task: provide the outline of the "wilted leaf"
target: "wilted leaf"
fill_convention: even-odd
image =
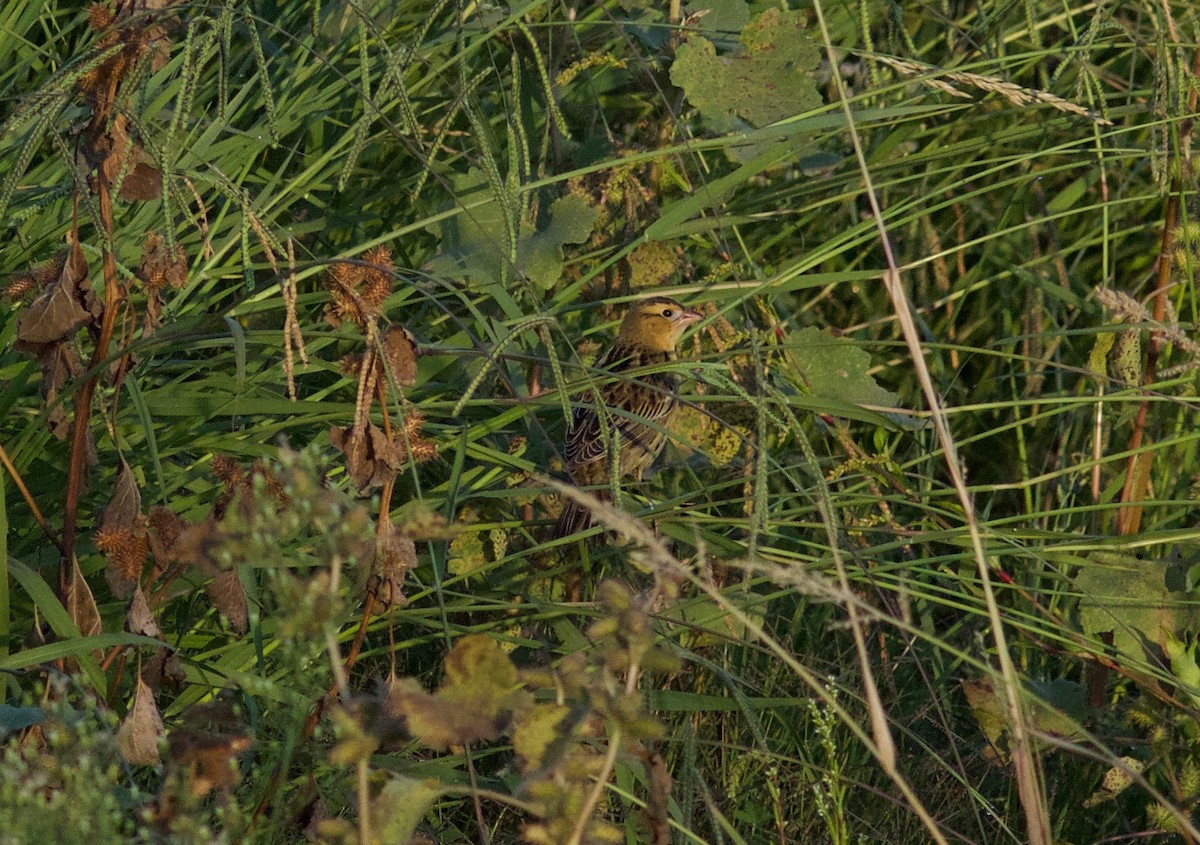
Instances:
[[[78,242],[72,240],[61,272],[39,297],[23,310],[17,324],[16,339],[21,344],[47,344],[64,340],[70,337],[80,328],[94,321],[96,316],[87,305],[90,292],[85,289],[88,270],[86,257]]]
[[[386,703],[389,716],[404,719],[410,733],[431,749],[443,750],[452,746],[497,739],[511,726],[514,712],[530,707],[531,698],[519,685],[515,666],[494,641],[484,635],[469,635],[457,641],[445,661],[445,681],[435,694],[426,693],[414,679],[400,679],[389,690]]]
[[[372,423],[368,423],[365,429],[346,426],[334,426],[329,430],[330,443],[344,453],[347,472],[360,491],[364,491],[381,486],[394,477],[404,464],[404,454],[394,441],[389,441],[382,429]]]
[[[670,841],[669,812],[670,794],[673,782],[670,772],[660,753],[640,747],[642,761],[648,773],[650,786],[643,815],[650,833],[651,845],[669,845]]]
[[[90,636],[100,633],[102,629],[102,621],[92,592],[78,564],[77,558],[72,557],[71,576],[68,583],[66,599],[64,603],[71,620],[76,624],[82,636]]]
[[[161,761],[158,744],[164,733],[164,724],[154,698],[154,693],[146,683],[138,677],[133,703],[117,732],[117,741],[122,754],[128,763],[135,765],[156,765]]]
[[[374,599],[376,612],[383,612],[394,606],[406,603],[403,591],[404,580],[407,572],[419,564],[413,539],[405,535],[394,526],[389,526],[385,538],[377,542],[374,561],[371,574],[367,582],[366,590]]]
[[[141,502],[140,491],[133,473],[128,464],[122,459],[114,488],[114,492],[103,512],[102,525],[107,528],[128,527],[135,525],[141,515]]]
[[[131,633],[135,633],[158,639],[162,638],[162,632],[150,609],[144,593],[139,586],[134,592],[127,611],[126,627]]]
[[[382,359],[385,363],[387,370],[397,383],[403,386],[416,385],[418,348],[417,343],[411,332],[401,326],[396,325],[388,328],[383,334],[381,342],[383,353]]]
[[[240,634],[246,633],[249,627],[247,598],[236,569],[220,569],[207,587],[207,595],[213,606],[226,617],[233,629]]]
[[[127,173],[121,185],[119,196],[126,201],[152,201],[158,199],[162,192],[162,173],[157,166],[151,163],[147,158],[134,164]],[[139,144],[134,150],[144,159],[145,155]]]
[[[178,656],[174,650],[161,646],[143,665],[139,677],[149,686],[155,690],[165,687],[169,689],[180,689],[186,678],[186,673]]]
[[[18,342],[13,347],[36,356],[42,374],[40,392],[45,406],[50,409],[47,417],[49,430],[58,440],[65,440],[70,436],[71,428],[66,411],[66,404],[58,401],[60,392],[70,379],[83,373],[85,369],[73,345],[60,342],[44,344],[23,344]],[[89,464],[94,465],[94,441],[89,430]]]

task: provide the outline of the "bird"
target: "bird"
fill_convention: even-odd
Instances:
[[[602,501],[612,499],[608,487],[613,470],[611,463],[613,443],[617,446],[618,475],[637,482],[657,457],[666,440],[665,429],[677,404],[678,378],[671,372],[641,372],[675,360],[677,343],[686,327],[703,319],[703,315],[668,297],[655,295],[637,301],[625,314],[614,342],[597,360],[596,367],[614,378],[594,391],[593,400],[574,409],[564,443],[564,463],[574,485],[599,487],[591,492]],[[588,529],[593,522],[593,512],[573,500],[566,501],[552,534],[554,541]]]

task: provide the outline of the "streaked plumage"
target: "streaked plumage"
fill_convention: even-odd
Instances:
[[[637,481],[654,461],[666,440],[665,429],[676,404],[677,377],[669,372],[640,372],[674,360],[676,344],[685,327],[703,318],[669,297],[653,296],[635,303],[623,320],[615,343],[598,359],[596,367],[613,375],[613,380],[596,389],[591,402],[575,408],[564,446],[565,464],[576,486],[597,488],[590,491],[599,498],[608,499],[611,470],[609,450],[615,435],[619,444],[618,465],[620,477]],[[552,534],[555,540],[589,528],[593,514],[573,501],[567,501]]]

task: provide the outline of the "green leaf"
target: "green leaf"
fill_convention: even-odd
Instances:
[[[737,35],[750,21],[750,9],[745,0],[695,0],[685,6],[686,17],[695,21],[694,27],[712,40],[722,51],[735,50],[738,46]]]
[[[1180,683],[1181,688],[1192,698],[1193,706],[1200,706],[1200,666],[1196,661],[1197,643],[1193,642],[1190,647],[1173,634],[1167,633],[1164,644],[1164,651],[1170,661],[1172,674]]]
[[[478,279],[487,282],[498,282],[501,277],[501,268],[510,262],[506,233],[509,225],[505,210],[497,199],[488,193],[490,189],[486,177],[477,168],[473,168],[453,181],[456,203],[464,209],[460,213],[438,220],[426,227],[441,240],[441,253],[429,262],[429,270],[435,274]]]
[[[809,402],[798,396],[793,404],[849,418],[861,419],[892,427],[920,427],[911,418],[893,414],[884,414],[863,407],[898,408],[899,401],[896,395],[880,386],[868,372],[871,366],[871,356],[848,339],[834,337],[819,328],[809,327],[796,332],[789,338],[788,353],[792,361],[790,369],[802,377],[804,389],[813,397]]]
[[[506,234],[509,225],[504,208],[496,198],[480,201],[488,187],[483,175],[475,169],[456,182],[456,190],[465,209],[462,213],[436,222],[427,227],[441,238],[441,253],[430,262],[429,269],[435,273],[497,283],[505,276],[500,269],[511,263]],[[599,213],[581,196],[565,195],[551,205],[548,224],[539,232],[526,224],[520,225],[514,270],[525,275],[542,288],[550,288],[561,276],[564,244],[583,243],[589,238]]]
[[[741,31],[742,52],[731,55],[719,55],[713,42],[702,36],[693,36],[680,46],[670,73],[672,82],[683,89],[688,99],[713,128],[723,132],[742,128],[744,122],[759,127],[819,107],[822,99],[811,76],[819,61],[818,45],[805,33],[805,13],[798,11],[783,12],[769,8]]]
[[[555,201],[551,206],[549,225],[544,230],[522,238],[518,248],[518,269],[526,274],[535,284],[544,289],[550,288],[558,281],[562,273],[564,245],[584,243],[589,239],[599,213],[581,196],[569,194]]]
[[[66,640],[24,650],[6,657],[0,660],[0,671],[18,670],[68,657],[81,658],[93,650],[109,648],[114,646],[141,645],[160,647],[170,647],[161,640],[136,634],[115,632]]]
[[[1093,564],[1083,568],[1073,580],[1083,594],[1080,600],[1080,623],[1088,635],[1112,634],[1114,648],[1121,654],[1136,661],[1144,660],[1144,643],[1156,644],[1166,650],[1171,637],[1178,637],[1186,630],[1200,627],[1200,604],[1195,591],[1178,591],[1170,588],[1168,578],[1174,578],[1173,564],[1163,561],[1139,560],[1132,556],[1112,553],[1092,553]]]

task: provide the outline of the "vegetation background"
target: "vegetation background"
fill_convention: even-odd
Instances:
[[[9,307],[0,318],[0,841],[15,842],[799,843],[1200,842],[1196,367],[1196,184],[1191,155],[1200,79],[1200,15],[1188,2],[648,2],[100,2],[87,9],[53,1],[0,4],[0,251]],[[568,413],[604,376],[588,368],[630,300],[666,291],[709,315],[683,342],[685,404],[657,473],[600,517],[614,534],[602,542],[544,544],[561,496],[558,448]]]

